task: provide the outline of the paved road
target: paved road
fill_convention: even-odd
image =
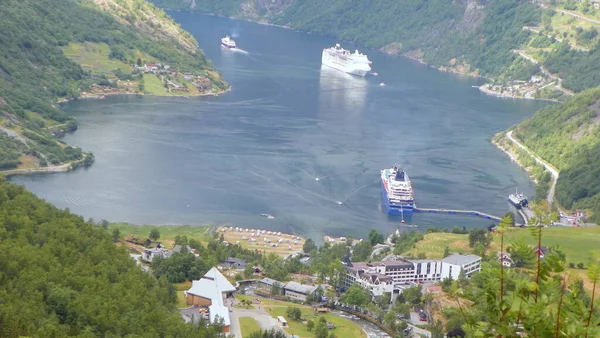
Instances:
[[[593,19],[591,19],[582,15],[576,14],[576,13],[565,10],[554,8],[556,7],[549,6],[545,4],[541,4],[540,6],[544,8],[550,8],[558,12],[566,14],[595,24],[600,24],[600,21]]]
[[[543,166],[551,173],[552,177],[552,183],[548,193],[547,200],[551,205],[554,199],[556,183],[559,175],[558,171],[551,166],[546,162],[533,153],[526,147],[522,144],[515,138],[512,135],[513,131],[512,130],[506,133],[506,137],[512,142],[520,148],[526,151],[531,157],[535,159],[535,161]]]
[[[419,316],[416,312],[411,312],[410,315],[410,321],[409,325],[413,330],[413,336],[420,335],[426,337],[431,337],[431,332],[423,329],[417,326],[418,325],[422,325],[420,326],[426,325],[429,323],[425,321],[420,321]]]
[[[569,46],[573,49],[579,51],[587,52],[591,50],[590,49],[583,47],[575,45],[569,43]],[[539,29],[528,26],[524,26],[523,29],[526,30],[539,34],[540,32],[540,30]],[[547,34],[548,37],[562,43],[564,39],[558,38],[549,34]]]

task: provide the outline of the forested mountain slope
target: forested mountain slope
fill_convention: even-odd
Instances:
[[[402,1],[390,0],[375,1],[353,0],[333,0],[329,1],[311,0],[279,0],[275,1],[241,0],[218,1],[210,0],[150,0],[157,5],[167,8],[187,8],[200,11],[267,21],[292,27],[304,31],[337,37],[373,48],[382,49],[392,53],[409,54],[437,67],[446,67],[467,73],[497,76],[518,57],[510,51],[527,41],[528,34],[521,29],[526,25],[535,25],[540,19],[540,14],[530,2],[517,0],[474,1],[466,0],[406,0]]]
[[[592,220],[600,223],[600,88],[588,90],[577,95],[561,104],[549,106],[539,111],[531,118],[520,124],[515,130],[515,136],[542,158],[551,163],[559,169],[560,173],[556,188],[556,199],[562,207],[568,208],[591,209],[594,213]]]
[[[141,270],[123,247],[117,247],[108,232],[92,223],[86,222],[80,217],[59,209],[39,199],[19,186],[0,181],[0,337],[198,337],[215,337],[215,328],[202,326],[198,328],[184,323],[174,305],[175,293],[166,280],[157,280],[151,275]]]
[[[64,144],[53,137],[77,128],[75,121],[59,109],[57,99],[76,98],[83,92],[89,92],[94,88],[101,91],[144,92],[144,81],[160,81],[156,76],[135,73],[135,65],[143,62],[160,62],[168,64],[180,73],[189,72],[203,77],[206,92],[218,92],[226,89],[227,85],[214,70],[191,35],[183,31],[161,10],[142,0],[6,0],[0,2],[0,99],[0,171],[12,168],[45,166],[85,160],[81,150]],[[122,84],[130,85],[122,89]]]
[[[353,0],[270,0],[149,0],[162,7],[191,10],[278,24],[309,32],[328,35],[394,54],[401,54],[417,58],[440,69],[486,77],[493,81],[482,89],[497,95],[513,97],[542,98],[562,100],[575,93],[600,85],[600,66],[597,45],[600,40],[600,9],[591,5],[589,1],[561,0],[530,1],[526,0],[431,0],[387,0],[375,1]]]

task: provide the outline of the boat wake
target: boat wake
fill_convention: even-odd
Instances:
[[[247,51],[242,49],[236,48],[230,48],[231,51],[236,52],[241,54],[245,54],[247,55],[250,53]]]

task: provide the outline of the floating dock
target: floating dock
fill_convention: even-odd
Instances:
[[[493,220],[498,221],[502,218],[497,216],[474,210],[449,209],[445,209],[423,208],[419,208],[415,207],[412,212],[433,213],[459,214],[471,215]]]

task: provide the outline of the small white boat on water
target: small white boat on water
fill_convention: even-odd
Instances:
[[[222,46],[229,48],[236,48],[236,42],[228,35],[221,39],[221,42]]]
[[[268,219],[275,219],[275,217],[273,215],[269,214],[264,214],[264,213],[260,215]]]

